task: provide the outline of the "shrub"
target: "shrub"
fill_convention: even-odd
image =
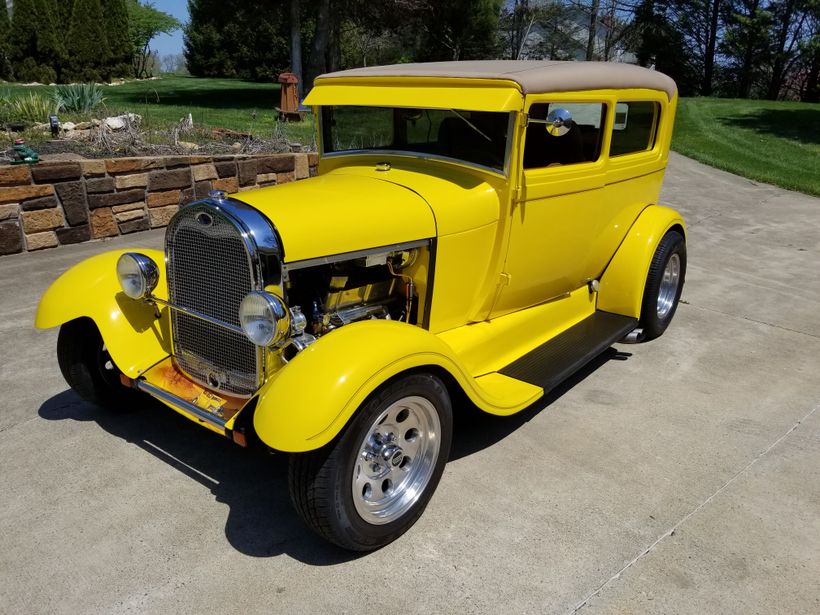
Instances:
[[[82,83],[60,86],[53,91],[52,95],[55,106],[58,111],[71,112],[86,114],[91,112],[104,102],[103,90],[97,85],[93,83]]]
[[[30,93],[26,96],[16,98],[12,100],[9,106],[9,111],[10,119],[26,121],[36,123],[44,123],[48,121],[48,116],[56,112],[54,102],[43,96],[34,93]]]

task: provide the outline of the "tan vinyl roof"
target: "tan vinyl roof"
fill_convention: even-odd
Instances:
[[[351,69],[317,76],[317,84],[327,78],[368,77],[426,77],[492,79],[510,80],[518,84],[525,93],[539,93],[603,89],[642,88],[665,91],[671,100],[676,91],[675,82],[663,73],[629,64],[610,62],[599,62],[495,60],[491,61],[461,61],[401,64]]]

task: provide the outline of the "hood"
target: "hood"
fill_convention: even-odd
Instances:
[[[303,180],[240,193],[234,196],[269,217],[282,239],[285,263],[397,244],[436,236],[436,221],[430,208],[423,198],[414,192],[396,184],[376,178],[346,175],[324,175]]]
[[[432,163],[394,156],[389,158],[390,163],[389,170],[380,170],[375,158],[373,163],[352,164],[347,163],[330,171],[325,177],[353,176],[363,178],[373,178],[403,186],[421,196],[430,206],[435,217],[438,237],[467,231],[497,222],[501,211],[499,193],[481,174],[470,172],[453,165]],[[496,183],[504,183],[504,179],[499,177]]]

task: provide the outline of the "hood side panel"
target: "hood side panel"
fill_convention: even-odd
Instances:
[[[418,195],[400,186],[374,178],[340,175],[324,175],[291,183],[240,193],[235,197],[265,214],[276,227],[283,242],[285,263],[290,263],[316,257],[362,250],[434,237],[436,233],[435,219],[428,204]]]

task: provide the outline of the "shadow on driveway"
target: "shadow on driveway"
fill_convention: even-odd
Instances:
[[[106,431],[156,457],[210,490],[218,502],[227,504],[229,509],[224,532],[228,542],[241,553],[254,557],[269,557],[285,554],[310,565],[321,566],[338,564],[366,555],[347,552],[328,543],[307,529],[290,506],[287,476],[287,455],[271,455],[262,449],[242,448],[225,439],[204,429],[198,429],[188,420],[150,398],[146,398],[146,406],[139,411],[119,414],[106,411],[84,401],[71,390],[66,390],[43,403],[38,412],[41,418],[51,421],[70,420],[95,422]],[[630,355],[610,348],[544,398],[512,417],[497,417],[480,412],[463,401],[454,400],[457,418],[451,460],[462,458],[492,446],[518,429],[609,360],[626,360]]]

